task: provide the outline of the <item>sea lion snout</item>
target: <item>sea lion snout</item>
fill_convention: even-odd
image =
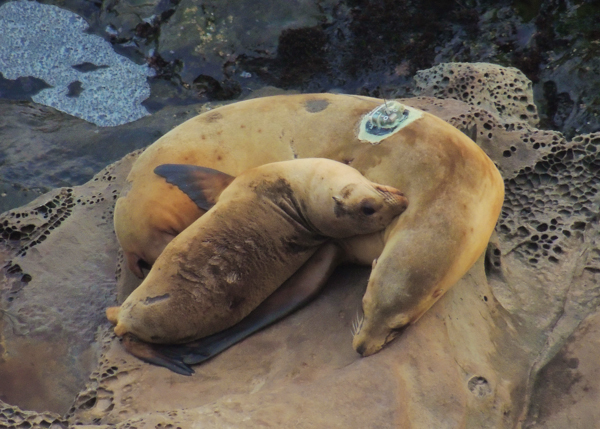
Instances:
[[[402,304],[386,291],[385,288],[381,288],[377,276],[372,274],[370,281],[362,301],[362,315],[356,325],[359,328],[353,331],[353,340],[352,344],[355,351],[365,358],[378,352],[399,335],[408,327],[413,320],[410,311],[405,311],[408,309],[402,309]],[[374,270],[377,270],[379,264],[375,264]]]
[[[376,323],[365,320],[363,328],[353,337],[353,349],[363,357],[366,357],[374,354],[380,351],[385,346],[398,336],[408,327],[408,323],[402,325],[396,328],[392,328],[388,327],[385,321],[381,320]]]
[[[382,195],[386,203],[391,205],[396,206],[403,211],[408,207],[408,200],[404,194],[399,190],[390,186],[378,185],[373,186],[377,192]]]
[[[366,357],[376,353],[381,350],[386,343],[387,337],[388,337],[387,332],[383,332],[383,330],[377,329],[378,332],[374,332],[369,325],[365,325],[359,332],[354,335],[352,345],[356,352],[363,357]]]

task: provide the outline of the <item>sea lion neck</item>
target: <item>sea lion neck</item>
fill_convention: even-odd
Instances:
[[[289,181],[281,177],[273,177],[273,180],[262,180],[258,182],[250,184],[250,187],[259,198],[258,200],[266,202],[275,206],[281,211],[280,215],[284,217],[289,224],[295,224],[295,229],[303,229],[303,233],[309,235],[314,241],[323,242],[329,238],[313,224],[307,215],[306,203],[300,198],[298,198],[298,193]]]

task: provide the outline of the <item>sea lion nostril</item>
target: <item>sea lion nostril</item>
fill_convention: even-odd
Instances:
[[[364,355],[364,354],[366,350],[366,347],[363,343],[356,348],[357,354],[358,352],[361,356]]]

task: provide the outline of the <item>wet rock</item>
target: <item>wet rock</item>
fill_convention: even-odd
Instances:
[[[6,79],[0,74],[0,99],[11,99],[27,101],[32,101],[31,98],[41,90],[50,87],[47,83],[40,79],[28,76],[26,77],[20,77],[14,80]]]
[[[245,56],[252,57],[256,55],[275,57],[281,34],[294,29],[312,27],[325,21],[322,9],[330,6],[333,1],[317,2],[310,0],[278,4],[276,8],[273,3],[250,1],[237,2],[182,0],[172,18],[161,29],[159,44],[159,54],[168,61],[178,58],[186,58],[180,74],[183,80],[191,83],[200,76],[207,75],[220,82],[235,75],[239,75],[243,70],[227,70],[226,62],[234,62],[237,56]]]
[[[196,115],[202,107],[197,105],[167,107],[156,115],[117,127],[98,127],[88,122],[36,103],[5,100],[0,100],[0,213],[30,201],[41,193],[55,187],[79,185],[85,183],[98,171],[108,164],[115,161],[133,150],[141,148],[151,143],[182,121]]]
[[[153,112],[169,104],[182,104],[215,99],[234,99],[266,84],[308,92],[335,91],[393,98],[410,95],[410,82],[416,71],[449,62],[486,62],[519,68],[533,83],[535,100],[543,127],[563,132],[570,138],[577,134],[600,131],[598,103],[595,96],[598,86],[598,44],[600,40],[595,24],[600,16],[600,9],[592,2],[577,0],[571,2],[477,1],[446,2],[435,0],[412,0],[405,2],[388,2],[360,0],[301,1],[274,9],[268,1],[239,4],[219,1],[199,2],[192,0],[145,1],[113,0],[103,2],[99,11],[92,12],[89,5],[76,0],[53,0],[56,4],[82,14],[90,23],[93,32],[110,41],[116,51],[140,63],[146,62],[157,74],[148,80],[156,94],[148,105]]]
[[[475,23],[472,28],[458,26],[449,41],[438,47],[435,63],[452,61],[487,62],[516,67],[533,81],[534,95],[539,108],[543,127],[560,131],[570,138],[581,133],[600,131],[599,106],[596,94],[600,83],[597,78],[600,65],[598,58],[600,35],[596,24],[600,18],[600,7],[591,1],[556,2],[503,1],[498,2],[479,2],[472,4]]]
[[[600,14],[600,8],[597,3],[578,1],[571,4],[543,4],[536,19],[538,30],[536,37],[536,43],[545,61],[541,62],[539,83],[535,88],[535,94],[539,99],[545,114],[543,118],[546,126],[563,131],[569,137],[582,133],[600,131],[600,104],[596,95],[600,86],[598,75],[600,68],[600,32],[597,25]]]

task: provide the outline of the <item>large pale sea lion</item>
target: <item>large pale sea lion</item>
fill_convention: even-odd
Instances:
[[[157,259],[145,280],[123,303],[118,314],[115,332],[120,335],[130,333],[142,340],[154,343],[182,343],[208,336],[230,327],[244,318],[289,278],[330,238],[340,239],[380,231],[407,208],[407,200],[398,189],[370,182],[356,170],[344,164],[326,159],[303,159],[272,163],[248,170],[233,180],[219,196],[216,205],[171,241]],[[169,165],[158,169],[168,180],[174,176],[197,176],[189,166]]]
[[[363,317],[353,340],[353,347],[364,356],[377,352],[398,333],[400,328],[414,322],[459,279],[464,275],[485,249],[500,212],[504,194],[503,181],[496,167],[481,149],[463,133],[436,117],[398,103],[358,96],[325,94],[304,94],[255,99],[228,105],[200,115],[180,125],[153,144],[139,157],[128,178],[129,186],[117,203],[115,214],[115,228],[131,269],[141,276],[140,261],[152,264],[168,242],[204,212],[184,193],[154,174],[154,167],[166,163],[203,165],[235,175],[259,165],[280,160],[311,157],[329,158],[351,165],[372,181],[401,189],[410,202],[409,208],[382,233],[339,241],[345,260],[374,266],[363,300]],[[330,258],[332,265],[340,258]]]

